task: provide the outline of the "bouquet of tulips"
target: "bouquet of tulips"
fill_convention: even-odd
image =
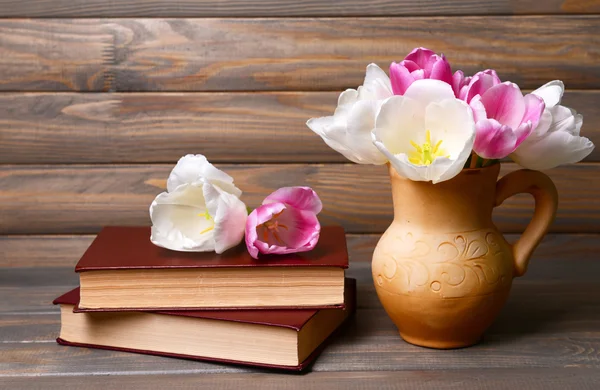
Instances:
[[[502,80],[492,68],[467,77],[461,70],[452,73],[450,64],[445,57],[425,48],[416,48],[400,63],[391,63],[389,76],[375,64],[368,65],[364,82],[358,89],[348,89],[339,96],[338,105],[333,116],[310,119],[306,124],[331,147],[353,162],[361,164],[391,164],[399,175],[415,181],[430,181],[435,183],[451,179],[464,168],[475,168],[488,166],[508,156],[523,167],[536,170],[550,169],[559,165],[578,162],[590,154],[594,147],[590,140],[579,135],[583,120],[582,115],[560,104],[564,89],[563,83],[557,79],[524,96],[517,84]]]

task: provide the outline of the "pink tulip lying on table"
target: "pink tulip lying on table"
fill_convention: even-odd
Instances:
[[[245,237],[247,248],[253,258],[258,258],[259,254],[285,254],[309,251],[315,247],[319,238],[320,224],[316,216],[322,210],[322,203],[315,191],[308,187],[285,187],[277,190],[265,198],[262,205],[250,213],[246,222],[246,233]]]

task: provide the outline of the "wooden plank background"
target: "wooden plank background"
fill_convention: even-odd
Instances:
[[[0,0],[0,9],[3,16],[8,17],[187,17],[258,17],[262,16],[277,17],[302,16],[401,16],[428,15],[487,15],[587,13],[586,14],[600,13],[600,4],[595,0],[454,0],[450,2],[443,0],[422,0],[418,2],[407,0],[375,0],[371,1],[351,0],[322,1],[318,0],[231,0],[225,1],[203,0],[139,0],[117,1],[93,0]]]
[[[361,85],[367,63],[376,62],[386,71],[390,62],[401,60],[413,47],[424,46],[445,54],[455,68],[469,73],[490,67],[528,91],[554,79],[562,79],[568,88],[563,103],[584,114],[583,134],[600,143],[600,0],[371,0],[226,0],[0,0],[0,305],[0,383],[11,388],[80,388],[83,380],[88,388],[208,387],[245,388],[404,388],[589,389],[600,388],[599,361],[600,290],[597,281],[600,247],[600,150],[596,150],[582,163],[548,171],[560,191],[558,218],[534,256],[527,276],[516,281],[508,304],[482,345],[461,351],[432,351],[399,342],[396,329],[381,308],[372,285],[369,264],[373,248],[393,217],[389,181],[384,167],[351,165],[304,125],[308,118],[332,114],[340,91]],[[111,352],[59,347],[54,344],[59,324],[58,310],[48,302],[78,282],[72,268],[103,225],[148,225],[148,204],[164,188],[166,177],[179,156],[201,152],[234,177],[248,206],[257,206],[265,195],[283,185],[308,185],[316,189],[324,202],[322,224],[338,223],[346,227],[351,263],[349,275],[358,279],[359,309],[355,322],[328,348],[307,376],[279,376],[237,367]],[[512,198],[494,212],[494,220],[513,242],[532,216],[533,201],[525,195]],[[503,163],[502,174],[518,169],[515,163]]]
[[[570,88],[600,88],[600,70],[597,65],[600,54],[600,16],[592,15],[578,16],[558,15],[554,16],[450,17],[331,18],[125,19],[0,19],[0,91],[221,91],[292,90],[340,90],[361,84],[368,64],[373,61],[385,68],[393,61],[398,61],[414,47],[424,46],[446,54],[454,66],[470,73],[493,66],[502,78],[518,83],[523,88],[535,88],[554,78],[562,79]]]

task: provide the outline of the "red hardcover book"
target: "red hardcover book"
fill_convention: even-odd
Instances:
[[[343,306],[344,284],[344,272],[349,264],[344,229],[337,226],[322,227],[320,240],[312,251],[294,254],[261,256],[258,260],[251,257],[243,244],[220,255],[207,252],[179,252],[157,247],[150,242],[150,227],[106,227],[101,231],[78,263],[75,270],[80,274],[81,296],[79,306],[80,311],[125,310],[158,310],[176,307],[180,310],[209,309],[272,308],[314,308],[339,307]]]
[[[61,330],[57,343],[64,345],[104,349],[197,360],[202,360],[299,371],[310,365],[322,350],[324,343],[356,310],[356,281],[348,278],[345,284],[345,307],[317,310],[306,309],[296,310],[186,311],[132,312],[106,312],[76,313],[72,310],[79,302],[79,287],[56,299],[53,303],[61,306]]]

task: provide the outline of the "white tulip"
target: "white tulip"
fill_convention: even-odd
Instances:
[[[545,104],[545,109],[538,125],[527,139],[511,154],[511,158],[520,165],[528,169],[541,170],[553,168],[559,165],[574,163],[580,161],[589,155],[594,150],[594,144],[587,138],[579,136],[584,117],[575,111],[560,104],[564,91],[564,84],[559,80],[555,80],[544,85],[532,93],[542,98]]]
[[[414,181],[431,181],[435,183],[451,179],[461,171],[472,150],[475,134],[475,124],[472,111],[466,103],[455,98],[451,85],[438,80],[425,79],[416,81],[410,85],[403,96],[393,96],[383,104],[376,119],[376,127],[372,133],[373,143],[387,158],[399,175]]]
[[[343,155],[348,159],[358,164],[383,164],[388,161],[372,144],[370,134],[374,127],[376,115],[384,100],[393,95],[390,80],[384,71],[375,64],[370,64],[367,68],[366,75],[363,85],[356,90],[348,89],[339,96],[338,105],[333,116],[308,119],[307,126],[324,140],[326,144]]]
[[[155,245],[172,250],[194,252],[214,251],[219,254],[241,242],[244,236],[247,213],[246,205],[238,198],[242,193],[233,183],[233,178],[215,167],[202,155],[188,155],[181,158],[170,174],[167,183],[167,191],[159,194],[150,206],[150,215],[152,222],[151,240]]]

